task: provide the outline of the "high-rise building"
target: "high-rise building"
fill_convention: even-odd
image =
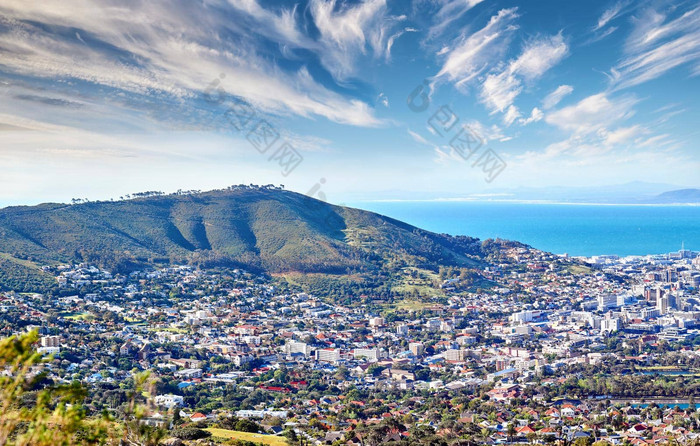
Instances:
[[[60,337],[58,336],[43,336],[45,337],[41,337],[40,342],[42,347],[60,347]]]
[[[369,319],[369,325],[372,327],[379,327],[384,325],[386,323],[385,322],[384,318],[380,317],[374,317]]]
[[[598,311],[605,311],[609,309],[617,306],[617,296],[613,295],[602,295],[598,297]]]
[[[353,355],[354,359],[366,358],[369,361],[375,361],[379,360],[381,356],[381,352],[376,348],[370,348],[372,349],[364,348],[358,348],[353,350]]]
[[[424,346],[422,342],[413,342],[409,344],[409,349],[415,357],[416,356],[422,356],[424,351]]]
[[[620,330],[620,319],[616,317],[612,317],[611,315],[607,315],[604,319],[601,320],[601,334],[605,334],[615,332]]]
[[[670,268],[662,272],[662,280],[667,283],[671,283],[679,281],[678,280],[678,272]]]
[[[445,351],[444,356],[445,360],[450,361],[462,362],[465,360],[466,354],[465,350],[457,349],[452,349]]]
[[[311,351],[310,347],[306,343],[294,341],[290,341],[285,344],[284,349],[286,355],[290,355],[296,353],[300,353],[306,356],[310,356]]]
[[[658,288],[648,289],[645,294],[645,299],[653,304],[656,304],[658,300],[662,297],[664,293],[662,289],[657,287]]]
[[[316,350],[316,357],[317,361],[322,362],[337,363],[340,359],[340,349],[335,349],[328,348],[326,349],[322,349]]]

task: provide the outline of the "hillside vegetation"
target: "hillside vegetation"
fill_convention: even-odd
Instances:
[[[188,263],[202,267],[229,266],[276,273],[362,274],[390,267],[416,266],[435,270],[442,265],[478,267],[483,257],[481,244],[477,239],[432,233],[375,213],[332,205],[295,193],[274,188],[254,187],[235,187],[229,189],[185,195],[161,195],[117,201],[92,202],[72,205],[51,203],[34,206],[19,206],[0,209],[0,250],[3,274],[0,278],[0,284],[15,289],[17,277],[28,277],[27,281],[41,288],[46,277],[37,267],[54,263],[88,261],[114,272],[124,272],[151,264]]]

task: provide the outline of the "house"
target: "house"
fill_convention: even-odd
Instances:
[[[397,369],[386,369],[382,371],[382,376],[395,380],[415,380],[415,375],[411,372],[403,370]]]
[[[196,412],[190,416],[190,420],[193,422],[204,421],[207,419],[207,416],[199,412]]]
[[[156,405],[165,407],[169,409],[178,406],[184,406],[184,400],[182,396],[170,394],[165,395],[159,395],[155,397],[155,403]]]
[[[563,405],[560,412],[562,417],[574,417],[576,413],[574,405],[566,404],[564,405]]]

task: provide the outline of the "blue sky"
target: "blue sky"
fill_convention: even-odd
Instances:
[[[207,189],[242,183],[281,184],[299,192],[318,191],[333,202],[362,199],[488,196],[523,187],[597,186],[638,181],[665,183],[686,187],[700,187],[698,155],[700,80],[700,2],[421,0],[370,0],[361,2],[322,0],[287,2],[254,0],[44,1],[4,0],[0,5],[0,195],[0,205],[80,198],[102,199],[144,190]],[[470,157],[450,144],[463,127],[479,142]]]

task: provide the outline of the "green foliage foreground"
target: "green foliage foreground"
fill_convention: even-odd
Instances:
[[[148,400],[150,395],[148,390],[153,384],[147,373],[136,375],[130,401],[124,411],[123,420],[119,423],[106,413],[99,416],[89,416],[84,404],[88,391],[78,382],[58,385],[54,384],[44,385],[47,381],[44,367],[47,361],[34,347],[38,339],[37,331],[32,332],[0,340],[0,446],[123,445],[142,446],[157,445],[165,436],[165,431],[142,422],[152,408],[139,400]]]

